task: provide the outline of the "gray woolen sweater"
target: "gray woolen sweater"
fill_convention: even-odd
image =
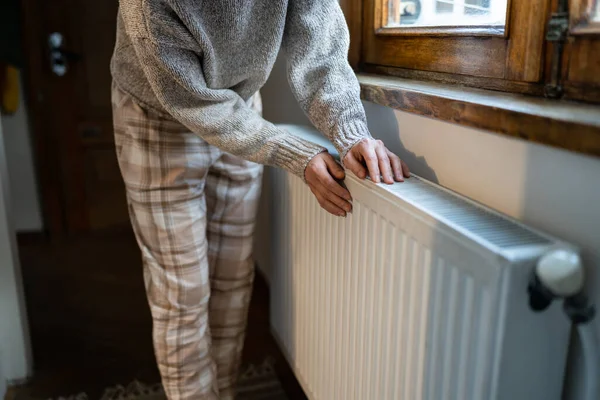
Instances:
[[[120,0],[116,45],[111,65],[113,79],[120,88],[131,95],[143,107],[178,121],[214,146],[248,160],[281,167],[303,178],[305,167],[313,156],[322,151],[322,147],[297,137],[266,121],[249,107],[245,102],[265,84],[281,47],[285,50],[288,63],[288,77],[293,93],[313,124],[333,142],[342,157],[360,139],[370,137],[360,96],[359,84],[347,61],[349,36],[345,20],[337,0]]]

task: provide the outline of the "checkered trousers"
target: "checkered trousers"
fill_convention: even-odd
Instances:
[[[232,399],[241,356],[254,271],[251,257],[253,232],[259,197],[262,166],[241,159],[213,147],[178,123],[143,109],[127,94],[113,85],[113,113],[117,154],[127,193],[131,221],[142,253],[147,296],[153,319],[153,338],[156,357],[166,393],[170,400]],[[258,94],[251,102],[257,112],[262,112]]]

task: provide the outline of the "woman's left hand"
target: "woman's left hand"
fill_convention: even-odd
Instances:
[[[387,149],[382,141],[370,138],[365,138],[353,146],[347,153],[343,161],[345,167],[350,170],[359,178],[364,179],[368,174],[373,182],[379,183],[382,176],[384,182],[391,185],[395,181],[401,182],[410,176],[409,168],[400,158]]]

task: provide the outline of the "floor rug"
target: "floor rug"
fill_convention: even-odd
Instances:
[[[274,370],[272,360],[267,359],[260,365],[249,365],[244,367],[238,382],[238,394],[235,400],[288,400]],[[160,384],[149,385],[135,381],[125,386],[118,385],[106,389],[100,400],[167,400]],[[90,400],[86,394],[82,393],[74,396],[60,397],[55,400]]]

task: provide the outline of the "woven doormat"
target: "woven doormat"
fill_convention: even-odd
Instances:
[[[251,365],[245,367],[238,381],[238,394],[235,400],[288,400],[273,367],[273,361],[268,359],[259,366]],[[149,385],[135,381],[126,386],[117,386],[106,389],[100,400],[167,400],[160,384]],[[88,396],[83,393],[74,396],[60,397],[55,400],[89,400]]]

